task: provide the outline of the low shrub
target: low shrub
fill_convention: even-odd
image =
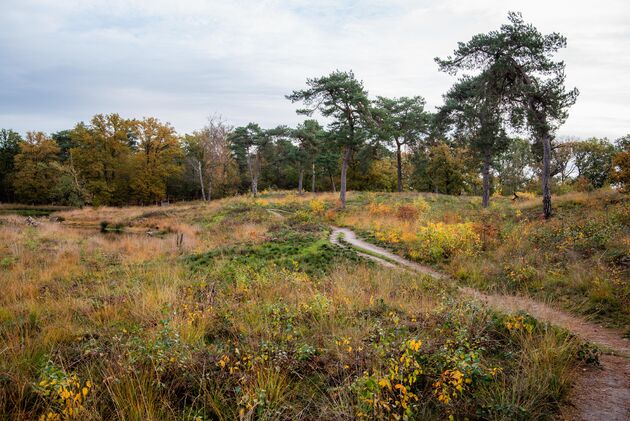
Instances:
[[[469,222],[461,223],[447,224],[440,222],[433,223],[429,222],[427,225],[419,227],[417,234],[417,238],[407,254],[415,260],[430,262],[441,262],[449,259],[456,254],[467,255],[473,255],[479,251],[481,247],[481,240],[479,235],[476,231],[473,223]]]

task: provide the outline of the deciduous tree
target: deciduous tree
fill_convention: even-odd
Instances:
[[[531,146],[526,139],[518,138],[514,138],[509,144],[507,149],[497,157],[496,164],[498,178],[501,189],[501,194],[509,196],[514,195],[518,192],[523,190],[530,178],[534,159],[531,150]]]
[[[316,164],[321,148],[322,141],[326,138],[323,127],[316,120],[308,119],[297,126],[293,133],[293,137],[297,140],[298,146],[301,178],[306,168],[310,166],[311,172],[311,191],[315,194],[316,178]]]
[[[204,128],[189,135],[184,136],[183,141],[187,159],[197,178],[203,200],[211,200],[214,189],[224,189],[229,182],[228,177],[233,174],[234,166],[228,139],[232,128],[221,119],[213,117],[209,119],[208,123]]]
[[[154,203],[166,198],[166,184],[168,176],[181,172],[183,153],[174,129],[170,124],[161,122],[155,118],[149,117],[135,123],[133,128],[137,142],[137,150],[134,156],[134,170],[131,185],[135,199],[143,203]]]
[[[578,172],[578,177],[584,177],[593,188],[600,188],[608,181],[613,165],[613,159],[617,152],[615,146],[606,139],[593,138],[583,141],[575,142],[573,147],[575,156],[574,155],[575,162]]]
[[[49,202],[53,196],[53,189],[56,185],[59,172],[57,168],[59,148],[53,140],[42,132],[28,132],[24,141],[20,142],[20,151],[15,157],[15,172],[14,185],[16,196],[21,202],[36,204]]]
[[[621,187],[622,191],[627,192],[630,186],[630,134],[616,140],[616,145],[619,151],[613,159],[611,174],[611,179],[614,183],[618,183]]]
[[[93,117],[89,124],[80,123],[72,130],[72,138],[75,145],[70,151],[73,156],[73,161],[80,175],[85,181],[85,185],[92,196],[93,204],[123,204],[128,202],[131,197],[132,146],[135,144],[134,121],[125,119],[116,114],[103,115],[99,114]]]

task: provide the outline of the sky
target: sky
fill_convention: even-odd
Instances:
[[[30,129],[51,132],[71,128],[79,121],[88,121],[94,114],[116,112],[127,118],[156,117],[171,124],[182,134],[203,127],[210,115],[220,116],[234,126],[256,121],[262,126],[295,125],[304,119],[284,96],[305,86],[305,80],[338,70],[353,70],[372,96],[424,96],[431,111],[442,103],[442,95],[455,81],[455,77],[439,72],[433,58],[449,56],[460,41],[468,41],[474,34],[490,31],[507,22],[507,11],[519,11],[543,33],[560,32],[568,38],[568,47],[557,55],[566,62],[567,88],[578,87],[581,94],[557,136],[583,138],[595,136],[615,139],[630,132],[630,4],[628,0],[571,1],[557,0],[444,0],[440,1],[408,0],[297,0],[293,1],[237,0],[0,0],[0,128],[10,128],[23,133]]]

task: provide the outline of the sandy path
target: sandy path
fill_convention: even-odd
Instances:
[[[600,358],[602,368],[587,368],[583,375],[579,376],[569,398],[569,405],[562,410],[561,420],[590,421],[630,421],[630,341],[621,337],[621,332],[611,329],[604,328],[527,297],[491,294],[486,294],[470,288],[463,287],[459,289],[465,294],[504,312],[524,311],[539,319],[562,327],[585,339],[598,345],[608,354]],[[362,254],[381,264],[391,267],[393,261],[401,266],[437,279],[444,279],[448,276],[430,268],[408,260],[385,249],[362,240],[350,229],[333,227],[330,237],[332,243],[343,246],[344,242],[362,250],[368,251],[371,255]],[[380,255],[388,260],[380,259],[373,255]]]

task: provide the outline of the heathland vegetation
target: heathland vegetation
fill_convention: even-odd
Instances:
[[[628,358],[603,354],[630,353],[621,336],[630,334],[630,202],[626,190],[630,181],[630,139],[554,139],[554,132],[564,121],[579,92],[564,87],[564,64],[553,56],[567,41],[559,34],[544,35],[512,13],[506,26],[460,44],[452,56],[437,61],[441,70],[454,74],[468,70],[444,96],[444,104],[434,113],[426,109],[423,97],[372,98],[352,72],[337,71],[311,80],[287,96],[308,119],[296,127],[262,128],[256,123],[234,128],[216,116],[197,132],[179,135],[170,125],[153,118],[127,119],[116,114],[99,115],[58,133],[0,131],[0,253],[0,414],[2,419],[83,420],[380,419],[456,420],[622,419],[626,417]],[[362,249],[341,238],[330,239],[334,227],[342,227],[406,260],[403,266],[374,249]],[[520,299],[550,307],[575,325],[519,307]],[[327,127],[311,117],[324,116]],[[585,418],[583,407],[596,417]],[[414,263],[424,270],[408,270]]]
[[[516,206],[504,198],[486,212],[493,222],[490,228],[473,215],[481,212],[480,200],[439,195],[350,193],[347,210],[340,210],[334,195],[263,194],[258,199],[240,198],[158,207],[105,208],[63,211],[54,214],[64,222],[43,222],[34,228],[21,217],[5,215],[0,226],[3,294],[0,300],[3,381],[0,396],[1,411],[9,417],[58,419],[75,413],[81,419],[152,419],[315,418],[336,419],[408,417],[426,419],[462,418],[503,419],[545,418],[555,413],[568,392],[579,365],[595,361],[598,353],[579,337],[522,313],[502,314],[458,295],[457,280],[485,288],[504,288],[552,296],[560,305],[581,302],[571,310],[628,326],[628,293],[619,280],[623,266],[615,255],[592,268],[593,256],[610,244],[628,238],[627,226],[613,216],[606,223],[619,225],[603,238],[585,240],[579,233],[562,241],[563,253],[579,253],[589,260],[580,264],[577,255],[562,266],[552,259],[532,268],[526,264],[543,252],[528,244],[540,241],[541,223],[528,201]],[[398,270],[384,270],[349,249],[328,243],[329,225],[342,223],[419,261],[438,263],[457,276],[439,281]],[[571,196],[559,200],[560,209],[570,205],[597,216],[604,201],[627,211],[623,196],[601,192],[602,196]],[[123,233],[100,233],[100,221],[125,228]],[[526,228],[530,232],[515,245],[512,237]],[[510,251],[526,250],[522,260],[511,259]],[[587,273],[570,271],[576,265],[589,269]],[[554,274],[537,278],[531,272]]]

